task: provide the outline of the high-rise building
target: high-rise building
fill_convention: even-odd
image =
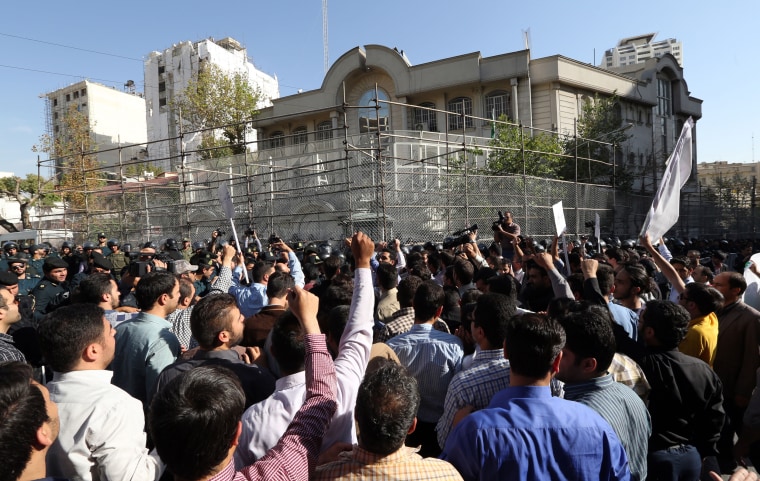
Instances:
[[[669,52],[678,62],[681,67],[683,67],[683,48],[682,43],[675,39],[671,38],[658,41],[653,41],[657,33],[651,33],[625,38],[620,40],[617,46],[606,51],[602,60],[601,67],[606,68],[611,68],[624,66],[643,62],[648,59],[660,57]]]
[[[179,120],[176,113],[171,111],[170,107],[173,99],[187,87],[189,81],[197,76],[201,65],[205,62],[212,63],[227,73],[245,73],[251,85],[261,92],[259,108],[271,106],[271,99],[279,98],[279,88],[277,78],[260,71],[254,65],[248,56],[246,48],[234,39],[229,37],[216,41],[211,38],[195,42],[182,42],[160,52],[156,51],[149,54],[144,66],[147,129],[149,158],[160,161],[168,168],[178,161],[182,152],[194,151],[202,139],[200,135],[180,136]],[[255,141],[255,132],[252,132],[247,141]]]
[[[145,101],[141,94],[134,91],[134,81],[126,81],[124,91],[93,82],[84,80],[60,89],[44,94],[45,102],[46,131],[53,140],[60,135],[65,135],[66,124],[62,121],[69,109],[73,108],[87,116],[92,139],[97,149],[97,161],[104,166],[118,165],[120,159],[126,161],[143,158],[146,140]]]

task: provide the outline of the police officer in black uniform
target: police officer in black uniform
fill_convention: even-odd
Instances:
[[[47,257],[43,265],[44,278],[29,294],[35,298],[35,304],[34,317],[38,320],[59,306],[64,304],[68,300],[69,288],[66,279],[68,264],[63,260],[57,257]]]

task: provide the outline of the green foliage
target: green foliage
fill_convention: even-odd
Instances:
[[[201,158],[215,158],[246,152],[245,135],[251,131],[249,122],[256,113],[256,105],[260,98],[260,92],[249,84],[249,80],[246,73],[225,73],[215,64],[204,64],[196,78],[191,80],[186,87],[169,106],[176,114],[181,117],[186,126],[193,130],[202,130],[202,149]],[[220,146],[219,140],[227,145],[229,149],[212,149]],[[219,134],[224,139],[217,139]]]
[[[487,168],[489,172],[497,174],[523,174],[523,162],[525,175],[544,177],[553,177],[558,174],[564,162],[562,156],[562,145],[557,137],[544,133],[534,132],[532,136],[529,130],[521,130],[521,127],[511,124],[497,123],[494,136],[488,144],[492,149],[488,159]],[[506,116],[502,116],[498,119],[501,123],[506,121]]]
[[[577,139],[569,138],[564,145],[564,150],[567,156],[574,158],[578,156],[577,177],[580,182],[607,183],[613,184],[613,176],[616,186],[628,190],[632,184],[633,177],[621,161],[614,170],[612,164],[616,155],[620,160],[621,152],[613,153],[613,146],[617,149],[631,137],[622,124],[618,95],[614,93],[611,97],[601,97],[596,93],[593,102],[585,102],[582,107],[582,113],[577,125]],[[562,177],[569,180],[574,180],[576,175],[576,168],[575,161],[566,163],[561,173]]]
[[[28,174],[24,179],[16,176],[0,178],[0,192],[19,203],[20,213],[23,229],[32,229],[29,211],[31,207],[36,205],[50,207],[61,198],[53,192],[51,180],[46,180],[34,174]]]

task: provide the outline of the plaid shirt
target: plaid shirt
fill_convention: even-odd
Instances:
[[[621,353],[615,353],[611,364],[607,370],[613,377],[615,381],[626,385],[633,389],[636,393],[646,404],[651,387],[641,367],[631,358]]]
[[[15,347],[13,337],[5,333],[0,332],[0,362],[11,361],[27,362],[25,356]]]
[[[410,331],[414,323],[414,307],[408,307],[400,309],[393,314],[390,321],[376,332],[376,338],[373,342],[385,342],[395,336]],[[438,319],[433,323],[433,328],[442,332],[450,333],[448,326],[443,320]]]
[[[332,417],[336,410],[336,378],[333,362],[327,349],[325,337],[321,335],[305,335],[306,355],[306,381],[307,389],[306,398],[303,405],[276,446],[269,451],[262,459],[236,473],[233,460],[221,471],[212,477],[209,481],[283,480],[307,480],[315,467],[323,436]]]
[[[448,388],[444,403],[444,412],[437,424],[436,428],[439,445],[443,448],[447,438],[452,428],[452,422],[457,411],[466,406],[471,406],[476,410],[486,408],[490,403],[493,396],[498,392],[509,386],[510,376],[510,370],[509,361],[505,359],[502,349],[493,349],[491,350],[482,350],[475,356],[473,364],[470,368],[459,373],[453,378]]]
[[[381,455],[369,452],[365,449],[355,445],[351,452],[341,453],[340,460],[319,466],[312,479],[317,480],[331,480],[352,481],[356,480],[377,481],[390,479],[407,480],[462,480],[461,474],[448,462],[434,458],[423,458],[417,453],[418,449],[403,446],[397,451],[389,455]]]

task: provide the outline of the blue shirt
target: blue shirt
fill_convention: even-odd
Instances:
[[[550,387],[524,386],[506,388],[495,395],[489,408],[470,414],[456,426],[448,438],[441,457],[454,465],[465,480],[588,480],[630,480],[630,475],[626,455],[618,438],[608,423],[598,414],[584,405],[551,396]]]
[[[435,424],[444,412],[444,402],[450,381],[461,369],[463,354],[462,341],[456,336],[433,329],[432,324],[414,324],[410,331],[399,335],[387,341],[387,345],[392,348],[399,358],[401,365],[405,366],[410,374],[416,378],[419,386],[421,401],[417,416],[420,421]]]
[[[610,302],[609,301],[608,307],[615,323],[621,326],[632,340],[637,341],[638,337],[638,315],[630,309],[624,306]]]
[[[115,356],[111,366],[114,373],[112,383],[121,388],[133,397],[143,402],[143,406],[147,409],[148,393],[152,391],[154,385],[159,375],[166,367],[174,362],[179,354],[180,346],[176,336],[170,332],[171,324],[163,318],[141,311],[134,319],[116,325],[116,343]]]
[[[254,315],[259,312],[262,308],[268,304],[268,297],[266,293],[266,286],[259,283],[255,283],[248,286],[242,286],[236,283],[230,287],[228,292],[236,298],[240,311],[246,318]]]

